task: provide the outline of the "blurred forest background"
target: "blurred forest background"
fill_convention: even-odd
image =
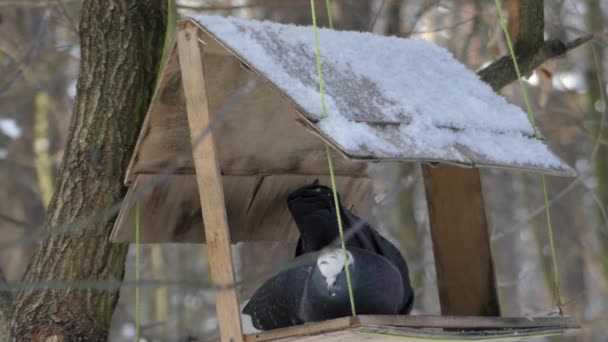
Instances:
[[[589,33],[596,35],[594,40],[570,52],[563,58],[548,61],[525,81],[541,130],[554,151],[579,171],[577,179],[549,178],[549,188],[563,296],[567,304],[564,311],[581,319],[584,328],[576,334],[549,339],[557,341],[606,341],[608,322],[608,135],[606,116],[606,71],[608,67],[608,0],[545,0],[545,36],[568,41]],[[46,207],[51,197],[68,129],[75,93],[79,62],[78,18],[81,2],[77,0],[0,0],[0,270],[9,287],[21,277],[36,245],[36,234],[44,219]],[[543,315],[555,312],[541,182],[538,175],[510,171],[483,170],[483,178],[503,315]],[[469,0],[332,0],[336,29],[370,31],[379,34],[430,40],[448,49],[461,61],[475,71],[507,53],[494,1]],[[167,286],[157,286],[152,282],[141,289],[141,315],[142,335],[145,341],[181,341],[190,337],[209,338],[217,335],[213,290],[190,285],[207,277],[206,251],[203,245],[142,245],[142,279],[169,280]],[[438,314],[439,308],[432,251],[419,165],[387,167],[381,177],[389,177],[407,187],[396,202],[375,212],[382,230],[401,246],[410,265],[417,298],[413,313]],[[177,5],[181,16],[196,13],[229,15],[307,25],[311,24],[309,0],[180,0]],[[253,277],[289,259],[293,252],[293,246],[260,243],[234,247],[239,277]],[[133,341],[135,333],[135,288],[125,284],[113,319],[110,341]],[[504,2],[512,37],[517,35],[516,0]],[[513,84],[502,91],[510,101],[523,107],[520,90]],[[135,259],[132,247],[127,260],[125,281],[134,280]],[[263,279],[241,290],[245,299]],[[326,16],[321,12],[320,23],[326,23]]]

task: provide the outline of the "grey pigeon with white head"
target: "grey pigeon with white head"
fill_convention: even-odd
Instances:
[[[412,308],[414,295],[410,284],[408,267],[399,250],[370,226],[339,204],[340,213],[344,226],[345,233],[356,227],[357,229],[350,239],[346,241],[347,251],[345,260],[343,249],[329,246],[338,240],[339,233],[332,191],[327,187],[320,185],[316,181],[311,185],[303,187],[288,195],[288,206],[301,234],[296,251],[296,258],[293,266],[279,273],[264,283],[254,294],[242,312],[250,315],[254,326],[261,331],[351,315],[351,309],[344,265],[346,261],[350,273],[357,314],[407,314]]]

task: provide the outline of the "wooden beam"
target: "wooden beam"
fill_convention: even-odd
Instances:
[[[193,145],[193,156],[195,167],[208,248],[209,264],[212,279],[215,285],[219,287],[216,296],[216,302],[221,340],[225,342],[243,342],[243,337],[237,290],[232,286],[235,282],[234,268],[230,248],[230,239],[220,172],[216,152],[213,134],[210,134],[196,145],[194,144],[201,136],[210,123],[210,117],[204,73],[198,36],[198,28],[189,22],[185,23],[178,33],[178,45],[179,57],[182,79],[186,100],[191,141]]]
[[[464,168],[442,164],[435,167],[426,164],[422,166],[429,215],[442,315],[500,316],[493,262],[490,247],[489,235],[479,170],[475,168]]]
[[[571,329],[580,329],[580,325],[575,318],[566,316],[538,317],[471,317],[441,316],[393,315],[389,316],[379,315],[362,315],[345,317],[295,326],[254,333],[245,336],[245,342],[316,341],[360,341],[365,342],[372,341],[418,341],[420,337],[426,340],[490,340],[497,338],[512,340],[535,336],[537,337],[565,332]]]

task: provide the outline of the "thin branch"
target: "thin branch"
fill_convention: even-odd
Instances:
[[[79,31],[77,22],[71,17],[68,11],[66,4],[66,0],[56,0],[57,8],[60,15],[64,17],[67,21],[70,29],[76,36],[79,36]]]
[[[594,159],[597,152],[603,139],[603,133],[605,126],[605,122],[608,104],[606,99],[604,85],[604,81],[602,77],[601,71],[602,67],[601,62],[598,57],[598,54],[595,47],[591,44],[591,50],[594,63],[596,70],[598,70],[597,77],[598,87],[602,103],[601,108],[601,114],[599,122],[599,128],[595,142],[591,152],[590,159]]]
[[[218,11],[231,11],[244,9],[248,9],[260,7],[268,7],[279,8],[290,7],[294,5],[295,0],[288,1],[282,0],[257,0],[246,4],[240,5],[195,5],[177,4],[177,8],[199,12]],[[307,0],[300,0],[301,3]]]
[[[440,26],[429,30],[423,30],[411,31],[406,35],[417,35],[422,34],[435,33],[443,31],[450,30],[468,23],[476,19],[477,16],[473,16],[468,18],[467,18],[452,24],[444,26]]]
[[[50,17],[50,13],[48,10],[43,14],[42,20],[37,29],[36,35],[33,40],[28,50],[11,76],[6,79],[0,86],[0,96],[2,96],[9,91],[12,86],[21,76],[25,68],[30,62],[32,57],[41,44],[42,43],[42,39],[47,31],[48,26]]]
[[[17,227],[25,229],[33,229],[33,226],[29,224],[26,222],[19,220],[7,215],[0,213],[0,221],[3,221],[11,224]]]
[[[386,0],[382,0],[381,4],[379,8],[371,19],[369,25],[368,23],[368,27],[367,31],[372,32],[379,17],[381,13],[382,13],[386,3]]]
[[[519,48],[517,44],[515,49],[518,60],[519,67],[523,76],[529,74],[549,59],[562,56],[567,52],[593,39],[594,35],[587,35],[566,43],[564,43],[558,39],[548,40],[534,50],[526,50]],[[507,54],[485,68],[478,72],[481,80],[489,84],[496,92],[505,86],[517,79],[511,56]]]
[[[0,7],[44,7],[53,6],[55,1],[49,0],[2,0],[0,3]],[[83,0],[63,0],[64,3],[77,3]]]

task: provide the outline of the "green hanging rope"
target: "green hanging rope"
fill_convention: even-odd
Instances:
[[[535,115],[532,108],[526,91],[524,87],[523,81],[510,36],[508,32],[507,24],[506,20],[502,11],[502,7],[501,0],[495,0],[499,15],[499,20],[504,33],[508,48],[513,61],[514,68],[517,76],[519,85],[522,95],[526,107],[529,120],[531,123],[534,130],[534,136],[538,139],[542,139],[543,137],[538,128],[535,121]]]
[[[330,176],[331,185],[338,225],[341,243],[341,247],[344,259],[344,266],[352,315],[356,315],[356,309],[349,268],[348,267],[348,254],[346,248],[343,229],[343,225],[340,213],[340,207],[337,194],[334,170],[329,145],[325,143],[325,148]],[[317,24],[314,0],[310,0],[313,25],[314,37],[315,45],[316,61],[319,80],[319,91],[321,96],[322,112],[322,119],[328,118],[328,114],[325,101],[324,86],[322,75],[322,67]],[[333,24],[331,16],[331,5],[330,0],[326,0],[327,11],[329,19],[329,25],[333,30]]]
[[[139,342],[140,338],[140,280],[141,276],[140,263],[140,215],[139,202],[136,202],[135,233],[135,278],[136,282],[135,291],[135,314],[136,338],[136,342]]]
[[[321,60],[319,44],[318,32],[316,18],[316,13],[315,9],[314,0],[311,0],[311,9],[313,25],[314,38],[315,44],[316,58],[316,62],[319,80],[319,90],[321,98],[322,114],[321,118],[324,119],[328,117],[328,112],[326,106],[325,98],[324,85]]]
[[[330,29],[333,29],[333,17],[331,9],[331,0],[327,0],[325,1],[327,14],[328,18],[328,21]]]
[[[559,274],[554,241],[553,229],[551,219],[550,206],[546,181],[546,177],[542,174],[542,185],[544,197],[547,226],[547,230],[550,247],[552,263],[553,278],[554,298],[560,314],[563,315],[563,302],[561,298]],[[535,116],[525,89],[511,39],[509,34],[505,17],[502,8],[501,0],[495,0],[495,2],[499,16],[501,26],[503,30],[516,73],[519,85],[527,111],[528,116],[534,130],[534,135],[536,139],[543,139],[542,135],[538,129],[535,120]]]

